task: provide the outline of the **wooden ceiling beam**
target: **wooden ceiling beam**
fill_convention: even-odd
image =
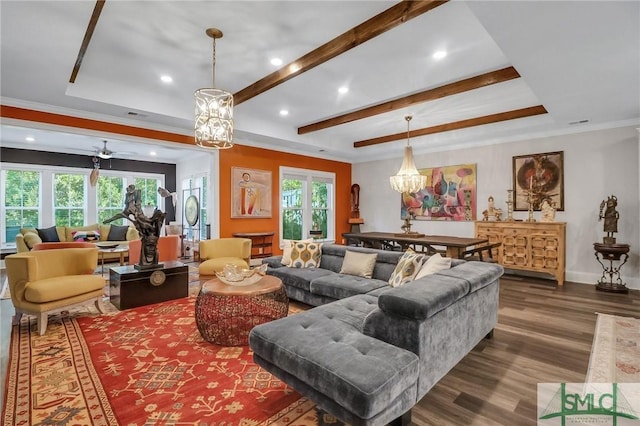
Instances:
[[[547,113],[546,108],[541,105],[499,113],[458,121],[415,130],[409,131],[409,137],[415,137],[455,130],[471,127],[494,123],[533,116]],[[403,139],[407,137],[407,131],[395,134],[364,140],[354,142],[353,147],[358,148],[379,144]]]
[[[69,80],[70,83],[75,83],[76,78],[79,71],[85,54],[87,50],[94,31],[103,8],[106,0],[97,0],[91,17],[88,25],[75,63]]]
[[[415,104],[427,102],[468,91],[518,78],[521,76],[513,66],[502,69],[486,73],[417,93],[388,101],[328,119],[307,125],[298,128],[298,134],[304,134],[343,124],[381,114],[386,113],[408,107]]]
[[[404,0],[377,15],[349,30],[339,36],[241,90],[234,94],[234,104],[238,105],[280,84],[364,43],[373,38],[439,6],[448,2],[450,0],[438,0],[410,1]]]

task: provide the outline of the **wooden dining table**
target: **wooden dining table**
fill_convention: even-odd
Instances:
[[[404,251],[408,248],[412,248],[417,251],[423,251],[429,253],[443,252],[447,257],[456,258],[464,258],[464,252],[474,247],[488,243],[488,238],[474,238],[434,235],[414,235],[397,233],[381,232],[373,232],[351,233],[342,233],[342,236],[350,243],[361,244],[366,247],[389,250],[400,250]]]

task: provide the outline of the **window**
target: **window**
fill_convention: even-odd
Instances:
[[[3,240],[7,242],[13,242],[21,227],[35,228],[40,226],[40,201],[41,173],[37,171],[19,170],[3,170],[1,175],[2,179],[2,198],[4,199],[3,210],[4,219],[2,226],[4,229],[4,236]]]
[[[196,235],[201,239],[207,239],[207,224],[209,219],[207,214],[208,206],[208,175],[194,175],[182,181],[182,212],[184,232],[188,239],[197,239]],[[185,222],[184,217],[184,204],[186,200],[190,195],[194,195],[198,198],[199,206],[199,216],[198,221],[195,226],[192,227]]]
[[[201,239],[207,239],[207,228],[206,224],[208,223],[207,210],[207,203],[208,197],[206,196],[208,192],[207,185],[207,177],[203,176],[199,178],[201,185],[201,191],[200,214],[200,219],[201,223],[200,228],[200,235]]]
[[[281,227],[281,240],[286,239],[296,240],[309,238],[311,230],[321,231],[320,239],[333,240],[335,235],[335,222],[334,197],[335,173],[280,167],[280,185],[281,201],[280,205]]]
[[[97,209],[98,223],[102,223],[106,220],[123,211],[124,207],[124,201],[125,183],[124,178],[115,176],[100,176],[97,185]],[[120,225],[125,225],[125,219],[118,219],[110,223]]]
[[[137,190],[138,188],[141,192],[141,206],[150,206],[159,207],[162,211],[163,207],[160,203],[159,196],[157,190],[159,186],[159,180],[151,178],[141,178],[137,177],[139,178],[135,178],[135,184]]]
[[[53,199],[55,223],[56,226],[81,226],[85,225],[86,207],[85,203],[86,179],[85,175],[77,174],[61,174],[55,173],[53,177],[54,184]]]
[[[100,170],[100,177],[95,188],[88,185],[91,169],[82,168],[14,163],[0,163],[0,238],[2,246],[14,244],[17,233],[22,227],[81,226],[103,221],[122,211],[124,207],[124,193],[127,185],[134,184],[141,189],[142,202],[158,206],[161,199],[156,189],[164,184],[163,174],[143,173],[110,170]],[[128,220],[118,219],[114,224],[128,224]]]

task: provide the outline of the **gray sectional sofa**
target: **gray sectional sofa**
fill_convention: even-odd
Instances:
[[[350,425],[383,425],[392,422],[408,424],[412,407],[485,336],[489,336],[497,322],[499,281],[504,269],[496,264],[453,260],[451,268],[393,288],[387,283],[402,253],[335,245],[324,245],[319,268],[298,269],[281,266],[279,256],[265,259],[270,266],[268,273],[282,279],[290,298],[318,306],[310,310],[255,327],[250,334],[249,342],[257,363],[327,411]],[[378,253],[372,279],[339,274],[346,250]]]

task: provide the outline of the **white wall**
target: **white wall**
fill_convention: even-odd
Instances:
[[[564,151],[564,201],[565,211],[556,213],[556,221],[567,222],[566,281],[595,284],[602,274],[602,269],[595,257],[592,243],[601,241],[604,234],[602,221],[598,221],[599,203],[612,194],[617,196],[619,216],[617,242],[631,244],[630,258],[622,268],[623,281],[631,288],[640,289],[640,227],[639,148],[638,133],[634,126],[536,139],[469,149],[414,155],[417,168],[421,168],[472,163],[477,163],[477,218],[487,206],[487,198],[493,195],[496,207],[500,207],[506,212],[507,189],[512,188],[512,156],[557,151]],[[360,213],[365,222],[361,227],[361,231],[401,232],[400,195],[390,188],[389,177],[398,171],[402,159],[396,159],[354,164],[352,168],[352,182],[360,185]],[[474,223],[468,222],[414,221],[412,230],[432,235],[474,236]],[[527,212],[514,212],[515,219],[527,219]],[[539,220],[541,212],[535,212],[534,217]]]

